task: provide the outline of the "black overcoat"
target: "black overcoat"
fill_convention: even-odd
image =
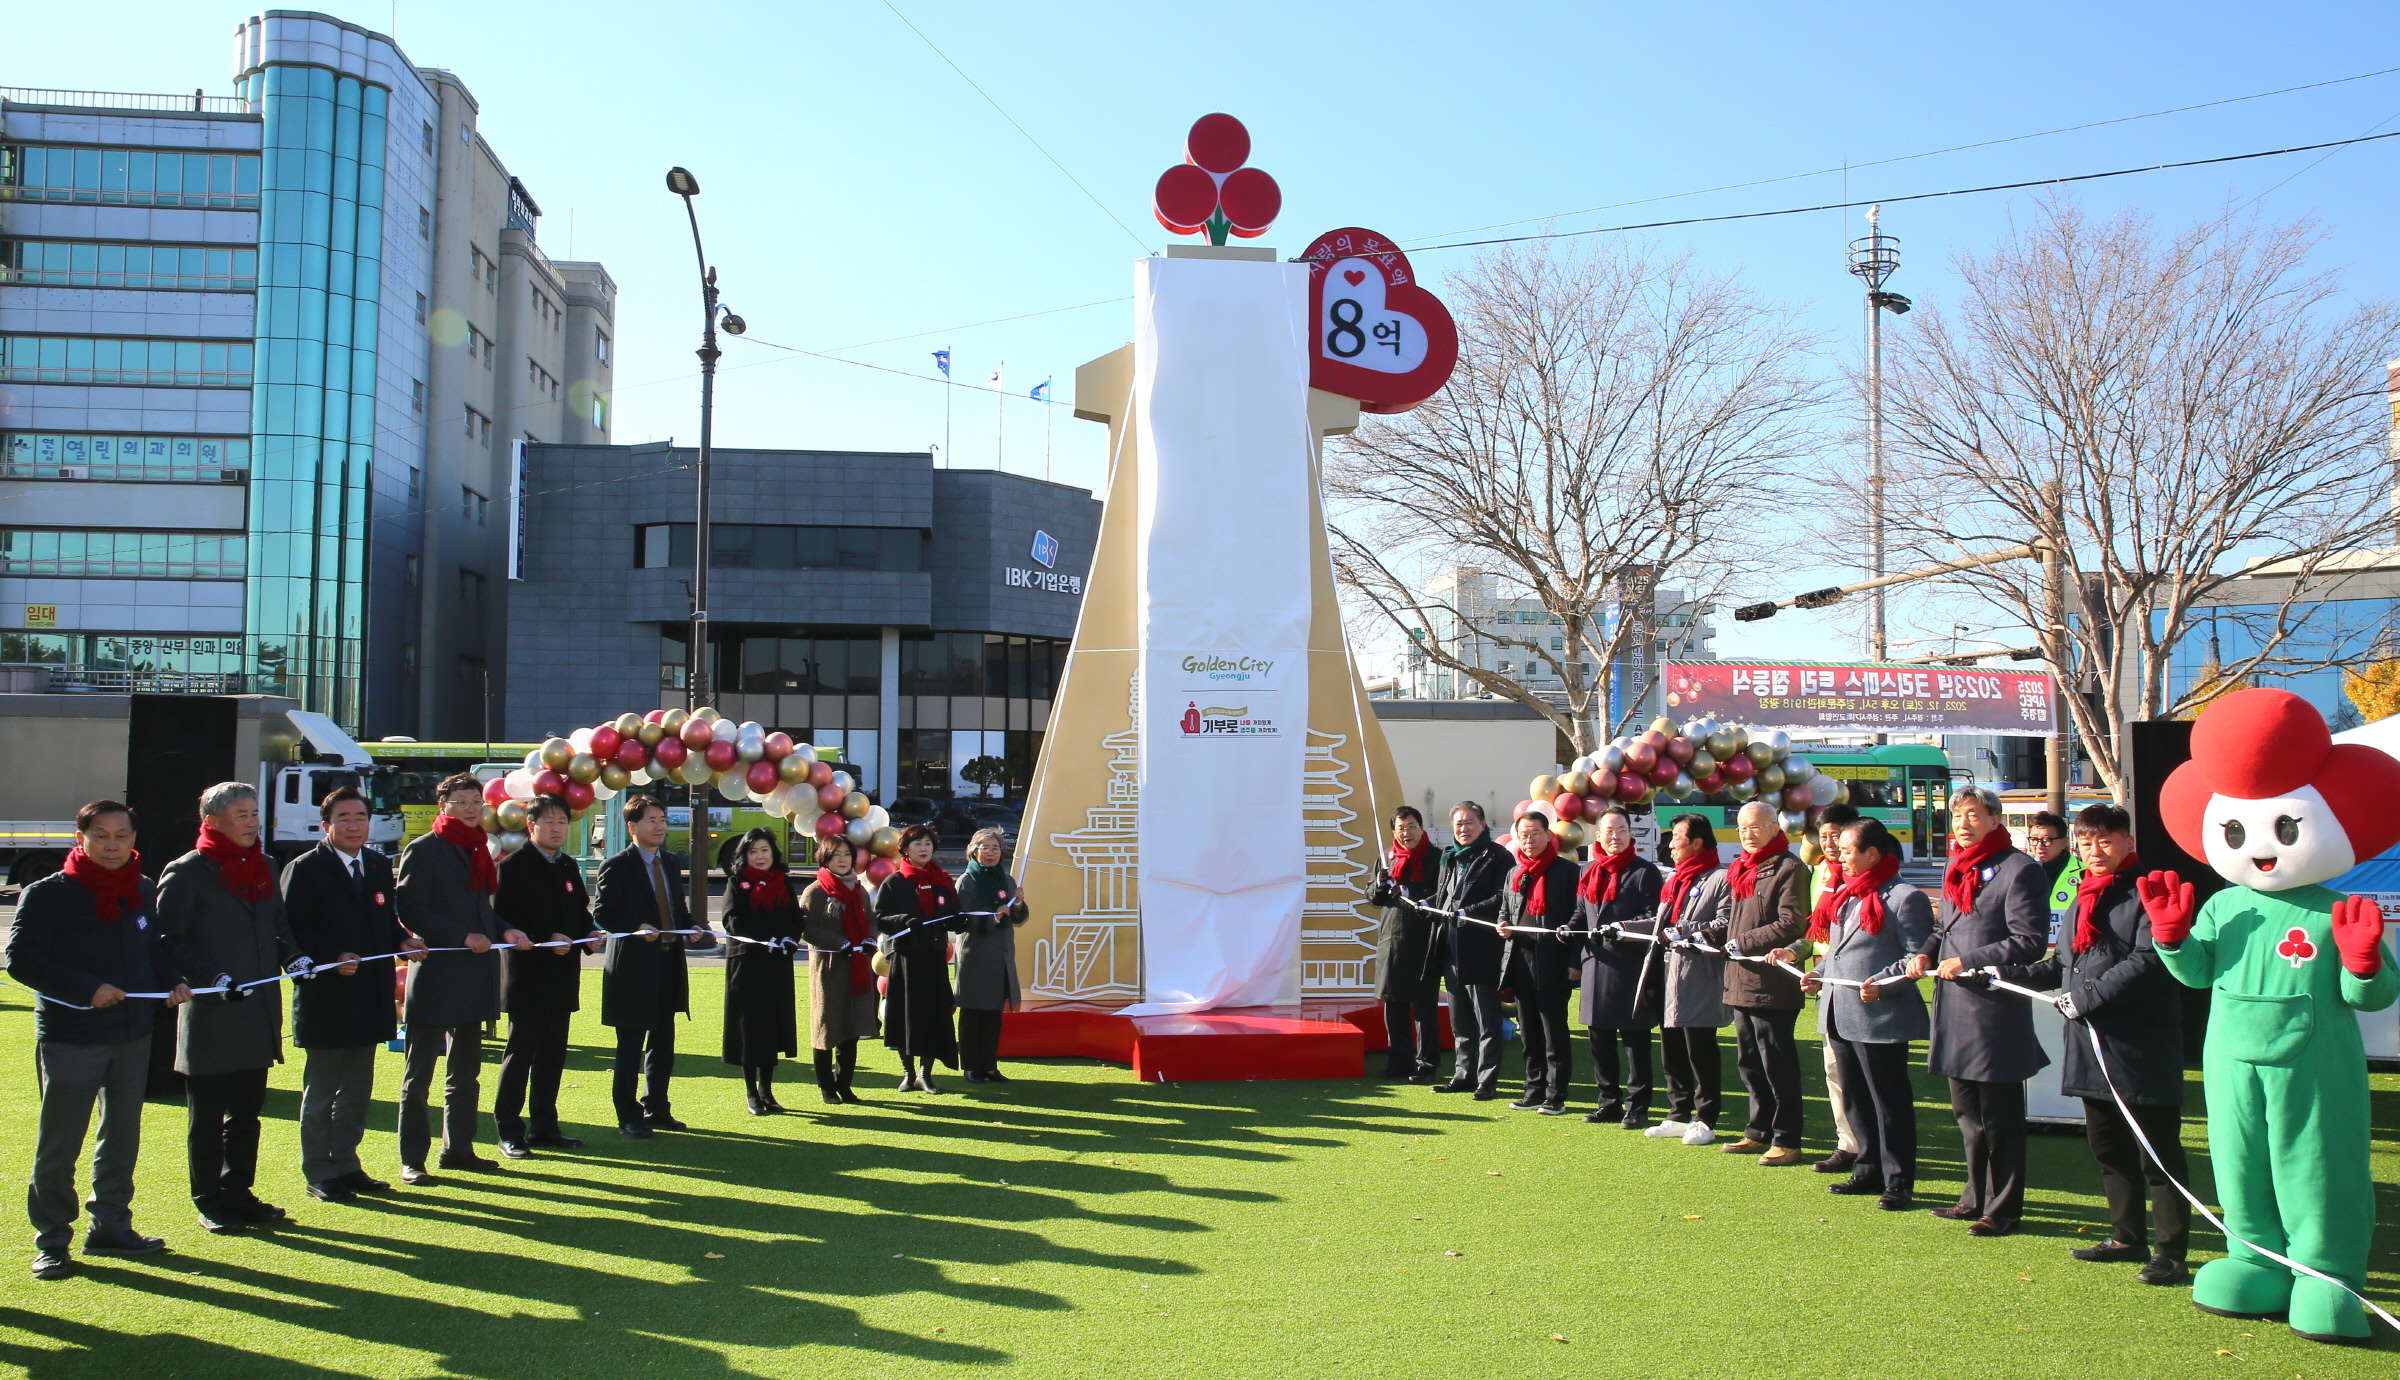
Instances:
[[[652,1029],[689,1009],[688,973],[683,936],[667,935],[655,939],[613,938],[607,942],[602,984],[602,1024],[619,1029]],[[663,930],[691,928],[680,857],[663,849],[657,854],[672,923],[661,925],[647,866],[639,847],[630,845],[603,863],[594,900],[594,919],[600,929],[626,935],[647,924]]]
[[[736,941],[726,957],[723,1058],[729,1064],[752,1066],[799,1053],[792,955],[781,950]],[[804,919],[788,877],[779,872],[761,885],[738,871],[729,883],[721,918],[728,933],[766,941],[799,940]],[[778,891],[783,899],[779,905],[762,905],[762,888]]]
[[[2041,990],[2065,989],[2083,1020],[2068,1023],[2062,1058],[2062,1091],[2069,1096],[2105,1101],[2110,1097],[2108,1081],[2094,1060],[2086,1024],[2100,1036],[2110,1074],[2128,1103],[2181,1107],[2185,1090],[2181,1023],[2183,990],[2156,956],[2150,924],[2133,880],[2152,869],[2138,865],[2115,875],[2097,902],[2098,933],[2092,947],[2079,955],[2072,950],[2077,927],[2072,907],[2062,923],[2057,947],[2050,956],[2032,964],[2002,967],[2004,979]]]
[[[917,886],[896,870],[876,889],[873,910],[878,935],[905,934],[892,945],[884,1004],[883,1039],[887,1046],[905,1055],[957,1066],[957,1048],[953,1018],[955,1003],[950,981],[947,952],[949,931],[958,926],[954,896],[938,914],[928,917],[921,906]]]
[[[1659,947],[1643,938],[1609,940],[1587,939],[1582,974],[1581,1022],[1594,1029],[1649,1029],[1658,1025],[1664,1005],[1664,984]],[[1614,899],[1604,904],[1578,897],[1576,926],[1593,932],[1608,924],[1647,926],[1655,912],[1664,876],[1656,865],[1638,855],[1625,864]],[[1641,983],[1641,972],[1646,963],[1654,968],[1646,985]],[[1641,1011],[1633,1009],[1637,987],[1642,987]]]
[[[562,850],[553,859],[529,843],[498,863],[499,888],[492,905],[504,928],[518,930],[537,945],[558,935],[579,940],[592,933],[589,897],[579,861]],[[503,951],[501,999],[502,1009],[513,1016],[554,1017],[579,1011],[583,949],[570,947]]]
[[[1580,975],[1583,941],[1573,934],[1523,932],[1504,937],[1503,969],[1512,985],[1531,985],[1533,993],[1518,992],[1520,1001],[1535,994],[1563,1003]],[[1546,910],[1538,916],[1527,913],[1531,895],[1518,892],[1513,874],[1501,894],[1503,920],[1513,926],[1528,926],[1535,930],[1576,929],[1576,885],[1582,868],[1561,853],[1553,853],[1543,868],[1538,883]]]
[[[1444,956],[1436,918],[1408,904],[1384,905],[1377,939],[1375,996],[1382,1001],[1429,1003],[1438,1001]],[[1420,879],[1406,883],[1396,881],[1380,868],[1377,875],[1377,887],[1408,901],[1428,901],[1439,884],[1438,849]]]
[[[257,902],[236,899],[221,887],[218,862],[195,849],[167,865],[158,882],[156,908],[163,950],[192,987],[214,985],[221,974],[240,984],[272,976],[299,953],[284,922],[280,892],[272,886]],[[197,997],[182,1008],[177,1024],[176,1071],[204,1075],[265,1068],[282,1061],[282,1000],[279,992],[251,988],[247,996],[232,1001],[221,995]]]
[[[2038,960],[2047,945],[2049,932],[2048,889],[2042,865],[2011,847],[1983,866],[1973,907],[1962,913],[1942,896],[1932,933],[1920,950],[1935,966],[1947,958],[1959,958],[1966,969],[2024,964]],[[1934,1075],[1981,1082],[2018,1082],[2050,1063],[2036,1036],[2028,999],[1971,981],[1934,981],[1927,1066]]]
[[[363,880],[354,884],[345,858],[329,844],[322,842],[287,865],[282,882],[285,913],[294,942],[320,969],[315,975],[292,983],[293,1043],[303,1048],[352,1048],[385,1043],[397,1033],[393,958],[361,962],[356,972],[346,977],[333,970],[342,954],[381,955],[398,951],[407,937],[398,917],[395,874],[389,859],[370,847],[358,854]]]
[[[1454,857],[1445,852],[1432,906],[1487,920],[1497,920],[1500,908],[1500,894],[1514,865],[1514,856],[1487,833]],[[1452,984],[1497,987],[1503,982],[1503,944],[1494,928],[1439,916],[1438,940],[1448,954],[1448,978]]]
[[[2,963],[14,979],[37,992],[84,1007],[104,982],[126,992],[169,991],[183,979],[158,946],[154,882],[143,877],[138,907],[120,907],[116,921],[104,925],[97,918],[95,894],[64,873],[57,873],[25,887],[8,930]],[[124,1000],[104,1010],[78,1010],[49,1001],[34,1002],[36,1040],[76,1044],[116,1044],[150,1038],[161,1000]]]
[[[418,837],[403,850],[397,870],[397,896],[402,923],[430,948],[452,950],[430,953],[409,966],[404,1003],[404,1018],[414,1028],[478,1025],[498,1019],[500,1012],[500,937],[504,930],[492,908],[492,896],[473,885],[473,863],[469,850],[432,832]],[[459,949],[471,934],[480,934],[494,946],[479,954]]]

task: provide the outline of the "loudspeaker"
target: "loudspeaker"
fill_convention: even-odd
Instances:
[[[169,862],[194,848],[199,825],[198,797],[207,787],[246,775],[237,767],[239,702],[232,697],[134,694],[130,698],[127,756],[127,803],[133,807],[137,823],[137,843],[145,871],[154,876]]]

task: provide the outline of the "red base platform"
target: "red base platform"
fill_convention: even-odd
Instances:
[[[1111,1008],[1070,1003],[1010,1012],[1004,1017],[1000,1045],[1002,1057],[1086,1057],[1127,1064],[1140,1081],[1231,1081],[1362,1077],[1366,1054],[1387,1048],[1381,1005],[1371,999],[1310,1002],[1288,1007],[1223,1008],[1203,1013],[1128,1017]],[[1448,1011],[1442,1007],[1442,1039],[1448,1042]]]

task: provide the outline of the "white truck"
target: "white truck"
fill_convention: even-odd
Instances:
[[[0,694],[0,757],[11,769],[0,773],[0,864],[10,885],[19,887],[59,869],[75,842],[74,815],[82,804],[103,797],[123,801],[135,808],[140,849],[151,872],[192,847],[197,833],[199,792],[218,781],[243,780],[259,785],[266,846],[280,860],[299,855],[321,838],[318,802],[338,786],[357,786],[370,801],[370,844],[395,853],[403,834],[394,767],[377,763],[332,720],[282,697],[79,693]]]

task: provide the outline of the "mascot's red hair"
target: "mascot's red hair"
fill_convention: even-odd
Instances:
[[[2376,1208],[2364,1048],[2355,1012],[2384,1010],[2400,997],[2400,974],[2382,942],[2384,923],[2376,903],[2322,885],[2400,841],[2400,761],[2369,747],[2334,744],[2319,712],[2288,691],[2251,688],[2211,703],[2193,728],[2192,758],[2168,778],[2158,800],[2167,828],[2184,851],[2202,858],[2231,885],[2198,906],[2193,885],[2161,870],[2136,880],[2161,962],[2179,982],[2213,990],[2204,1063],[2211,1151],[2229,1237],[2227,1257],[2204,1266],[2194,1281],[2194,1304],[2228,1317],[2286,1317],[2296,1333],[2321,1341],[2364,1342],[2371,1335],[2361,1300]]]

